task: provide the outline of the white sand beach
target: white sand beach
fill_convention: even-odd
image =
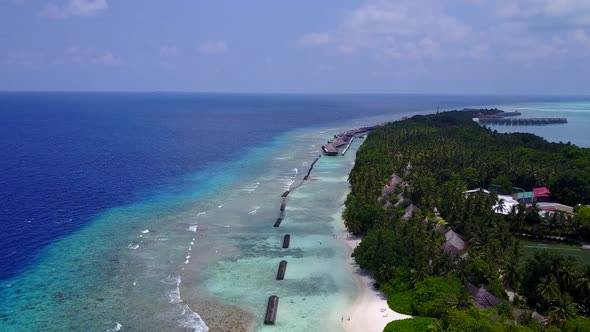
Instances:
[[[345,331],[350,332],[381,332],[389,322],[402,319],[411,318],[412,316],[401,314],[394,311],[389,308],[386,297],[383,293],[373,287],[374,280],[359,268],[352,257],[348,261],[352,272],[357,280],[360,290],[359,295],[345,315],[342,323]],[[360,237],[348,237],[344,232],[343,239],[350,248],[351,254],[354,249],[361,241]]]

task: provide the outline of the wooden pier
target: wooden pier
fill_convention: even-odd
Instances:
[[[352,139],[357,135],[363,134],[370,131],[383,126],[383,124],[375,126],[365,127],[347,131],[334,136],[327,144],[322,145],[322,149],[325,155],[330,156],[337,156],[339,153],[338,148],[346,145],[350,146]],[[346,152],[347,148],[343,154]]]
[[[479,123],[484,124],[506,125],[517,126],[532,126],[539,125],[560,124],[567,123],[567,118],[526,118],[510,117],[506,118],[502,117],[483,117],[479,119]]]
[[[279,267],[277,273],[276,280],[284,280],[284,278],[286,271],[287,266],[287,262],[286,260],[282,260],[279,265]]]
[[[484,109],[479,110],[466,108],[464,111],[468,111],[473,113],[477,112],[479,113],[475,116],[480,124],[482,124],[520,126],[532,126],[541,125],[560,124],[567,123],[567,118],[534,118],[518,117],[522,115],[522,113],[518,111],[506,111],[495,109],[488,110]]]
[[[265,325],[274,325],[276,320],[278,308],[279,299],[278,296],[272,295],[271,297],[270,295],[268,302],[264,322]]]
[[[343,155],[343,157],[348,150],[353,142],[355,137],[352,137],[345,149],[343,151],[341,155]]]

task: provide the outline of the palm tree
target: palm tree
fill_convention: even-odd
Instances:
[[[536,224],[540,222],[541,220],[539,213],[540,212],[540,208],[536,202],[532,204],[531,205],[525,215],[525,220],[530,224]]]
[[[576,282],[575,286],[579,296],[582,298],[586,298],[590,296],[590,276],[586,275],[582,275]]]
[[[504,283],[507,288],[514,289],[517,287],[521,279],[521,273],[520,268],[518,263],[522,253],[522,249],[521,245],[519,241],[512,241],[510,245],[509,251],[506,255],[504,269]]]
[[[445,331],[445,330],[441,321],[442,320],[436,320],[435,322],[427,326],[429,332],[441,332]]]
[[[554,305],[549,308],[548,315],[552,323],[560,325],[567,321],[569,319],[576,317],[577,313],[577,308],[576,304],[572,301],[571,296],[567,295],[559,298],[555,305]]]
[[[585,273],[575,283],[576,298],[578,299],[578,303],[582,306],[581,310],[587,313],[590,309],[590,274]]]
[[[449,254],[443,251],[439,250],[435,256],[435,258],[433,261],[433,266],[436,273],[442,276],[444,276],[448,274],[452,270],[454,263],[453,257]]]
[[[386,281],[389,281],[394,276],[395,268],[392,266],[385,263],[382,263],[378,271],[379,279]]]
[[[541,278],[539,283],[537,287],[537,291],[546,301],[551,302],[558,300],[561,294],[559,284],[557,279],[552,275],[550,277],[546,276]]]
[[[454,269],[454,272],[458,279],[459,278],[464,284],[468,281],[468,274],[467,267],[469,264],[469,260],[465,259],[459,259]]]
[[[579,277],[579,273],[574,265],[570,261],[566,261],[563,265],[559,267],[558,271],[558,277],[561,285],[564,289],[569,290],[573,287],[575,282]]]
[[[505,200],[502,198],[497,198],[496,202],[496,206],[494,208],[494,212],[497,213],[503,213],[505,209],[504,204],[505,206]]]
[[[416,283],[424,280],[428,275],[428,269],[427,264],[416,262],[416,267],[410,270],[412,273],[411,279],[412,283]]]
[[[465,288],[457,295],[453,295],[446,299],[446,304],[451,308],[457,310],[463,310],[467,309],[472,306],[472,299],[470,295]]]
[[[355,218],[351,218],[350,220],[345,220],[345,225],[347,229],[350,233],[356,234],[360,234],[362,231],[362,224],[359,220]]]
[[[516,289],[520,281],[521,277],[519,267],[515,264],[507,264],[505,268],[504,275],[504,281],[505,287],[509,288],[510,289]]]

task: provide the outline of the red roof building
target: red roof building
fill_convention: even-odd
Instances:
[[[538,188],[533,188],[533,194],[535,198],[542,197],[549,197],[551,194],[550,190],[546,187],[536,187]]]

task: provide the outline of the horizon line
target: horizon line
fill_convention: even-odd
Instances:
[[[371,96],[404,95],[427,96],[472,96],[495,97],[575,97],[590,98],[590,94],[572,93],[559,94],[551,93],[494,93],[472,92],[463,93],[455,92],[270,92],[238,91],[234,92],[228,91],[201,91],[179,90],[0,90],[0,93],[95,93],[99,94],[104,93],[137,94],[159,93],[163,94],[167,93],[188,94],[231,95],[311,95],[321,96],[323,95],[360,96]]]

